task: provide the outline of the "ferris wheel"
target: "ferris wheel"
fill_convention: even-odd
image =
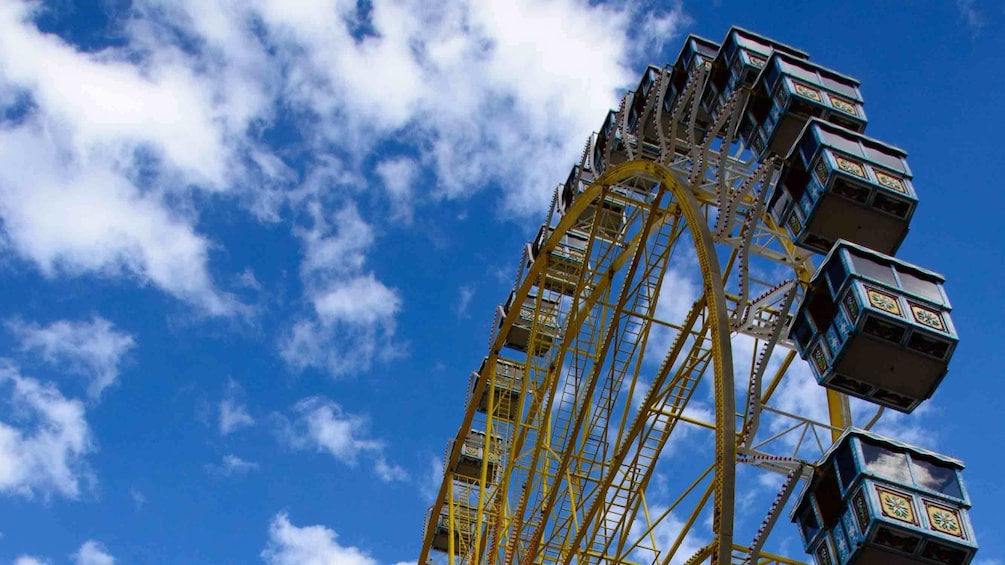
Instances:
[[[905,237],[917,201],[904,151],[866,136],[866,116],[856,80],[811,62],[807,53],[734,26],[721,44],[689,35],[674,65],[651,67],[587,142],[580,161],[557,188],[548,217],[522,253],[513,290],[498,308],[485,359],[469,379],[467,401],[458,434],[446,446],[443,482],[425,519],[419,563],[518,564],[568,563],[651,564],[794,564],[811,558],[820,565],[847,565],[879,562],[968,565],[977,549],[960,474],[963,463],[870,431],[887,411],[911,412],[932,394],[945,374],[957,340],[941,275],[892,257]],[[769,535],[786,527],[797,544],[769,544]]]

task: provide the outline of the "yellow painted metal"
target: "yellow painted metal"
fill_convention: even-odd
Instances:
[[[722,550],[717,553],[718,561],[722,563],[731,546],[732,512],[732,476],[735,463],[734,443],[735,429],[731,360],[726,302],[722,285],[722,277],[705,218],[694,195],[681,187],[672,174],[661,166],[647,162],[630,162],[613,168],[593,186],[592,191],[607,191],[608,187],[631,175],[649,174],[674,193],[676,209],[684,213],[691,231],[703,275],[705,299],[715,306],[709,311],[713,322],[712,354],[715,371],[717,443],[716,448],[717,479],[715,483],[715,506],[719,521],[716,525],[717,539]],[[521,304],[527,295],[535,275],[535,264],[516,294],[513,304]],[[482,392],[477,389],[494,386],[494,370],[489,378],[480,380],[473,394],[477,398]],[[498,344],[513,321],[514,307],[496,338]],[[485,496],[487,488],[480,490],[477,516],[481,516],[485,509]],[[633,254],[624,253],[611,265],[615,270],[624,265]],[[553,489],[549,493],[546,480],[542,485],[542,491],[553,501],[559,491]],[[481,483],[487,487],[487,457],[483,461]],[[549,442],[539,442],[535,447],[535,460],[539,460],[542,447]],[[498,346],[493,348],[488,367],[494,367],[494,356],[499,350]],[[507,470],[502,481],[511,474],[512,455],[507,462]],[[462,430],[466,428],[473,415],[470,406]],[[569,452],[564,455],[559,469],[568,466]],[[476,548],[480,547],[481,528],[476,528]],[[550,430],[551,420],[545,419],[545,440]],[[488,421],[487,437],[492,438],[492,417]],[[552,241],[563,233],[560,225],[552,236]],[[534,559],[532,550],[524,558],[525,563]],[[590,194],[584,194],[581,203],[591,202]],[[571,210],[565,219],[578,217],[576,211]],[[497,512],[502,512],[503,504],[496,503]],[[557,378],[548,380],[550,385],[557,385]],[[592,289],[595,296],[601,291],[600,287]],[[489,394],[489,403],[493,402],[494,394]],[[579,316],[581,324],[585,316]],[[531,472],[537,471],[534,464]],[[566,546],[566,555],[571,554]],[[497,490],[496,495],[505,491]]]
[[[516,285],[510,309],[501,320],[490,345],[486,373],[476,383],[455,441],[460,445],[475,420],[485,427],[485,447],[478,481],[464,492],[478,499],[473,515],[458,519],[451,469],[456,467],[459,449],[452,451],[446,462],[445,476],[430,515],[436,521],[443,503],[449,506],[449,563],[519,563],[624,562],[647,535],[656,547],[655,527],[713,472],[712,478],[670,551],[660,555],[668,562],[711,499],[713,539],[706,549],[715,565],[733,562],[738,546],[732,542],[738,417],[741,424],[747,417],[736,412],[729,307],[739,301],[724,291],[740,251],[734,245],[722,270],[709,227],[709,215],[716,202],[711,192],[683,185],[667,167],[648,161],[631,161],[612,167],[575,199]],[[693,387],[671,408],[651,412],[672,422],[716,431],[712,466],[654,521],[643,493],[656,459],[639,467],[638,455],[627,452],[593,453],[590,434],[611,416],[610,409],[592,404],[617,394],[614,387],[626,386],[632,399],[642,389],[641,356],[647,345],[651,326],[673,328],[683,339],[661,378],[670,383],[702,377],[709,366],[715,401],[715,422],[707,422],[682,413]],[[591,205],[599,218],[604,202],[622,203],[631,210],[625,224],[644,226],[625,241],[601,241],[596,220],[590,228],[586,263],[579,271],[574,294],[553,307],[544,301],[549,254]],[[703,286],[700,301],[681,325],[657,318],[641,298],[645,292],[630,286],[639,272],[640,281],[661,281],[674,245],[688,232]],[[533,288],[537,288],[516,419],[504,422],[502,407],[496,405],[496,361]],[[647,530],[636,539],[596,540],[608,506],[629,526],[640,511]],[[611,426],[614,449],[644,435],[645,418],[632,420],[625,410]],[[613,189],[633,179],[648,179],[662,191],[647,204],[632,194]],[[604,498],[621,487],[619,473],[638,468],[643,475],[632,483],[640,489],[612,502]],[[795,356],[790,351],[760,397],[764,404],[774,395]],[[549,316],[564,322],[557,338],[543,336],[541,321]],[[832,426],[846,427],[840,397],[835,408],[828,397]],[[789,261],[799,281],[808,280],[812,264]],[[489,473],[489,459],[496,447],[495,434],[504,438],[495,473]],[[420,564],[427,561],[434,527],[423,540]],[[488,413],[476,416],[478,399],[488,391]],[[787,256],[798,252],[785,237],[777,237]],[[798,561],[767,560],[762,552],[757,563],[795,565]],[[631,320],[641,329],[629,336],[620,321]],[[648,248],[652,239],[666,237],[665,247]],[[657,454],[666,440],[650,440]],[[782,232],[766,218],[764,230]],[[685,338],[695,342],[684,349]],[[679,368],[671,361],[684,359]],[[570,278],[577,275],[563,266]]]
[[[448,468],[446,477],[450,477],[450,487],[448,491],[448,559],[449,565],[455,565],[455,557],[456,553],[454,533],[455,524],[454,501],[454,493],[452,476]],[[438,513],[435,517],[438,521]]]
[[[827,396],[828,412],[832,429],[831,433],[833,441],[837,441],[845,429],[851,425],[848,418],[849,414],[847,408],[847,396],[831,389],[827,389]]]
[[[786,355],[768,386],[762,395],[761,402],[763,404],[767,403],[771,398],[789,367],[796,356],[796,352],[794,350],[790,350]]]

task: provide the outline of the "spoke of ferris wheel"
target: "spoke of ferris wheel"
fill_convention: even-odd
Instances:
[[[649,314],[636,312],[635,315],[646,322],[631,344],[634,350],[627,356],[637,362],[629,380],[631,387],[629,391],[630,398],[639,376],[641,355],[636,355],[635,350],[644,349],[648,336],[648,329],[654,319]],[[606,467],[611,464],[606,457],[590,457],[582,450],[585,446],[581,444],[576,458],[579,464],[576,470],[576,475],[583,478],[580,488],[581,492],[586,490],[585,486],[587,482],[593,483],[593,469],[601,460]],[[609,402],[598,402],[588,421],[587,434],[602,432],[611,415],[610,410],[613,405]],[[665,270],[659,267],[666,264],[673,245],[664,246],[663,252],[651,254],[656,256],[654,261],[644,261],[649,265],[647,270],[657,272],[657,279],[647,284],[646,292],[652,293],[659,288]],[[556,545],[552,542],[570,527],[570,522],[576,518],[575,511],[564,517],[565,506],[561,505],[557,511],[554,522],[555,526],[550,535],[550,541],[544,545]],[[625,381],[625,376],[611,369],[608,381],[612,390],[606,391],[609,396],[616,392],[618,381]],[[669,230],[669,240],[674,240],[679,233],[680,219],[678,215]],[[618,428],[619,439],[614,442],[616,446],[620,441],[620,435],[624,429],[624,419],[629,414],[625,410],[622,414],[622,422]],[[595,492],[586,491],[579,501],[585,504],[588,498],[595,496]],[[569,505],[574,509],[579,505],[570,501]],[[649,275],[641,277],[644,281]]]
[[[639,410],[631,427],[625,437],[618,442],[618,449],[602,482],[598,486],[599,492],[590,497],[593,501],[583,518],[584,525],[571,540],[563,540],[563,547],[578,548],[583,541],[587,531],[586,524],[592,521],[599,511],[601,505],[607,498],[606,493],[622,469],[630,447],[642,433],[642,429],[647,419],[647,411],[655,401],[659,388],[673,364],[673,360],[678,356],[686,341],[691,329],[697,322],[704,307],[704,300],[702,299],[692,307],[687,319],[682,326],[683,330],[673,344],[664,361],[659,374],[650,387],[642,406]],[[573,555],[569,555],[565,562],[569,562]]]
[[[618,269],[633,256],[641,238],[637,236],[621,248],[621,252],[607,261],[601,261],[595,271],[596,275],[589,286],[592,290],[582,307],[577,310],[574,302],[572,311],[577,313],[569,323],[568,335],[576,335],[579,327],[590,319],[591,304],[596,304],[600,295],[609,291],[611,278],[607,275]],[[507,468],[506,477],[511,477],[518,469],[529,474],[525,482],[517,478],[516,484],[524,484],[520,498],[511,523],[511,533],[507,545],[505,554],[507,559],[512,560],[518,547],[517,541],[523,523],[527,500],[531,490],[526,486],[531,484],[538,467],[537,462],[547,441],[540,440],[529,442],[532,448],[531,464],[525,468],[515,465],[518,457],[510,458],[514,465]],[[536,395],[529,420],[538,422],[537,425],[521,426],[517,439],[515,451],[519,452],[524,440],[543,429],[551,412],[551,402],[553,401],[557,379],[546,380],[547,387],[542,393]],[[556,355],[557,363],[554,369],[541,367],[539,371],[547,377],[554,377],[561,368],[561,362],[569,345],[569,341],[562,341],[560,350]],[[596,225],[594,225],[590,241],[596,241]],[[607,250],[612,255],[616,246],[610,245]],[[604,187],[600,195],[605,198],[608,188]],[[570,215],[574,216],[576,212],[571,210]],[[545,409],[540,409],[543,400]],[[538,421],[534,418],[545,418]]]
[[[530,542],[526,556],[524,560],[524,565],[529,565],[530,560],[535,553],[543,532],[543,527],[547,520],[547,515],[553,506],[558,493],[558,489],[552,489],[542,507],[542,514],[530,538]],[[590,376],[585,397],[587,404],[592,397],[600,372],[600,365],[596,365]],[[600,351],[600,358],[604,358],[614,341],[615,333],[609,329]],[[585,410],[579,412],[575,424],[571,429],[570,444],[574,442],[582,425],[582,420],[585,415]],[[656,215],[651,214],[645,220],[642,241],[646,241],[655,223]],[[570,452],[566,450],[560,462],[555,476],[561,477],[565,472],[568,466],[570,458]],[[627,274],[627,280],[632,280],[642,255],[636,254],[632,261]],[[618,301],[618,306],[615,316],[620,316],[627,300],[628,296],[623,292]],[[666,187],[660,184],[660,192],[655,199],[655,203],[659,202]],[[613,329],[619,325],[615,323],[609,326]]]

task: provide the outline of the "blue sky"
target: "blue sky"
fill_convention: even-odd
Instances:
[[[388,0],[349,2],[95,0],[36,3],[0,1],[0,473],[0,563],[406,563],[418,553],[423,515],[437,487],[443,446],[461,420],[467,376],[484,356],[494,307],[509,294],[521,248],[542,220],[554,185],[563,181],[589,133],[646,65],[672,61],[688,31],[719,41],[733,23],[804,49],[818,62],[862,80],[871,136],[907,149],[921,202],[899,257],[945,274],[961,343],[943,385],[923,411],[897,423],[930,448],[964,459],[983,565],[1001,565],[1005,548],[995,510],[1003,506],[1000,341],[1005,329],[1000,287],[1005,268],[998,169],[1005,86],[1005,3],[969,0],[904,3],[701,2],[607,5],[568,0],[495,2]],[[791,525],[779,525],[777,544],[794,535]]]

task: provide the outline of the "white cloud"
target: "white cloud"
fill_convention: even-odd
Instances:
[[[20,25],[30,14],[27,3],[8,3],[0,15],[5,32],[0,40],[0,53],[3,57],[5,78],[10,82],[31,90],[38,103],[55,121],[73,125],[73,145],[80,150],[127,143],[152,145],[169,161],[194,174],[192,180],[201,180],[219,184],[223,182],[225,149],[221,133],[215,125],[205,86],[184,65],[163,61],[144,70],[122,58],[123,53],[108,51],[92,55],[80,52],[51,34],[43,34],[29,25]]]
[[[397,465],[389,464],[383,457],[379,457],[374,465],[374,470],[380,480],[385,483],[398,482],[403,482],[408,480],[409,476],[406,470],[402,467]]]
[[[686,267],[688,259],[679,257],[667,269],[657,295],[656,318],[678,324],[683,323],[693,304],[701,296],[701,277]],[[646,349],[647,353],[646,361],[657,365],[663,362],[665,354],[671,347],[679,331],[662,326],[654,326],[650,331],[649,344]]]
[[[419,166],[414,160],[407,157],[397,157],[380,161],[374,169],[383,186],[392,212],[392,217],[409,223],[412,221],[415,189],[414,185],[420,172]]]
[[[977,8],[975,0],[956,0],[955,3],[960,16],[970,31],[972,36],[979,35],[985,24],[984,17]]]
[[[458,318],[463,318],[468,317],[468,308],[475,293],[475,288],[471,285],[464,285],[459,288],[456,309]]]
[[[21,376],[16,368],[8,362],[0,361],[0,390],[4,403],[10,406],[0,424],[0,492],[29,496],[39,494],[47,496],[54,492],[72,499],[80,496],[80,479],[90,477],[82,458],[94,449],[90,431],[86,422],[84,405],[80,401],[67,399],[52,384],[43,384],[33,378]]]
[[[639,45],[643,50],[648,50],[654,47],[660,48],[666,43],[681,33],[682,28],[693,22],[684,12],[682,2],[676,1],[668,12],[660,13],[650,12],[643,20],[642,40]]]
[[[219,428],[220,434],[225,436],[240,429],[254,425],[255,421],[248,412],[243,400],[244,393],[239,383],[230,379],[219,407]]]
[[[225,454],[220,463],[215,465],[207,465],[206,470],[210,473],[220,475],[226,477],[242,475],[259,468],[258,464],[253,462],[247,461],[233,454]]]
[[[351,467],[356,465],[362,457],[372,463],[375,474],[383,482],[405,481],[408,477],[406,471],[399,466],[388,463],[385,456],[385,442],[370,437],[366,417],[345,412],[339,405],[325,398],[316,396],[301,400],[293,407],[297,417],[292,421],[278,415],[281,436],[292,447],[298,449],[310,449],[333,456],[337,461]]]
[[[640,44],[632,34],[642,34],[641,44],[649,45],[668,40],[687,19],[677,2],[669,10],[644,12],[635,2],[623,7],[592,5],[581,0],[557,0],[550,2],[449,0],[433,6],[413,0],[384,0],[373,3],[367,23],[374,33],[364,38],[352,37],[351,26],[366,16],[350,4],[334,3],[308,9],[276,0],[252,5],[184,1],[159,16],[182,23],[210,45],[203,57],[231,72],[228,81],[257,94],[256,101],[281,94],[287,107],[307,118],[302,127],[306,144],[333,145],[354,169],[379,142],[389,139],[418,149],[417,163],[434,171],[436,194],[459,199],[495,182],[508,186],[502,198],[510,211],[537,212],[546,204],[551,188],[579,155],[585,136],[600,123],[604,111],[617,103],[617,91],[636,79],[627,66]],[[252,31],[251,21],[274,50],[267,56]],[[242,117],[262,111],[264,104],[247,103],[245,112],[223,112]],[[400,195],[405,186],[385,183],[385,188]],[[236,96],[229,88],[219,98],[229,102]],[[385,161],[411,168],[397,157]],[[632,27],[633,21],[648,21],[647,26]],[[254,69],[283,69],[281,73]]]
[[[146,497],[142,492],[135,488],[131,488],[129,492],[130,496],[133,501],[135,509],[138,511],[143,507],[146,501]]]
[[[316,312],[323,323],[328,324],[340,322],[358,326],[389,325],[400,306],[401,301],[396,291],[388,288],[381,283],[370,273],[338,283],[316,296],[313,301]]]
[[[13,565],[45,565],[49,563],[49,561],[41,559],[37,557],[25,555],[22,555],[14,560]]]
[[[656,526],[651,535],[655,537],[655,547],[666,551],[672,547],[678,536],[684,528],[684,521],[678,518],[674,513],[670,513]],[[680,565],[695,554],[698,550],[705,546],[707,542],[701,538],[701,534],[695,533],[699,528],[692,528],[684,537],[681,544],[670,563],[674,565]],[[640,548],[630,554],[635,560],[646,563],[653,562],[659,557],[652,550]],[[637,539],[648,529],[642,518],[637,517],[630,527],[630,538]],[[650,515],[657,516],[662,514],[662,509],[657,505],[650,509]]]
[[[434,456],[429,458],[429,463],[428,472],[423,480],[419,483],[419,491],[423,498],[430,502],[437,496],[444,477],[444,468],[442,458]]]
[[[213,314],[222,314],[235,308],[232,298],[214,289],[207,267],[209,242],[195,232],[189,223],[162,205],[156,196],[142,193],[118,166],[101,155],[78,156],[71,148],[73,142],[58,124],[41,123],[35,120],[17,129],[0,129],[0,214],[9,248],[33,262],[45,277],[68,275],[132,276],[142,284],[148,282]]]
[[[617,104],[618,90],[635,81],[629,66],[639,44],[666,39],[685,19],[677,2],[668,11],[644,12],[637,2],[622,7],[578,1],[447,0],[434,6],[415,0],[378,0],[365,13],[350,2],[303,6],[277,0],[256,2],[139,0],[121,25],[123,44],[87,53],[37,29],[33,21],[38,3],[7,3],[0,11],[0,102],[25,92],[33,103],[25,120],[0,128],[0,149],[0,209],[4,244],[49,277],[87,275],[128,278],[154,286],[215,316],[249,311],[214,281],[209,261],[219,245],[197,229],[206,192],[219,195],[213,202],[239,202],[261,220],[278,221],[310,208],[315,218],[332,218],[337,236],[323,224],[302,232],[304,298],[316,311],[291,321],[280,352],[293,368],[320,367],[337,374],[368,369],[374,360],[393,358],[394,320],[402,305],[399,294],[362,266],[375,234],[353,203],[367,187],[380,185],[392,203],[392,216],[407,221],[416,201],[431,198],[462,199],[489,187],[505,186],[499,197],[506,213],[539,214],[607,109]],[[279,152],[267,146],[260,133],[274,127],[299,134]],[[352,28],[364,19],[372,34],[354,37]],[[347,307],[349,297],[359,298],[359,306]]]
[[[402,347],[394,342],[395,318],[401,307],[401,299],[397,291],[381,283],[373,273],[364,272],[366,254],[374,240],[373,228],[363,220],[355,206],[349,205],[334,213],[329,221],[318,204],[311,205],[314,227],[297,231],[304,245],[304,258],[301,265],[301,277],[314,312],[297,321],[281,343],[281,354],[290,366],[299,370],[309,367],[324,368],[335,376],[369,368],[375,359],[387,360],[400,353]]]
[[[93,540],[88,540],[83,543],[74,557],[77,565],[114,565],[115,560],[101,543]]]
[[[377,565],[377,561],[372,558],[364,551],[352,546],[343,546],[337,543],[337,536],[335,532],[321,525],[298,527],[291,523],[286,512],[276,514],[270,525],[268,544],[261,554],[262,559],[269,565]]]
[[[361,271],[365,263],[367,252],[374,242],[374,230],[361,216],[355,205],[347,205],[333,213],[327,214],[316,202],[309,207],[314,225],[312,229],[304,229],[297,232],[304,245],[304,254],[301,266],[301,276],[310,287],[323,287],[335,280]]]
[[[296,447],[313,447],[320,452],[326,452],[347,465],[355,465],[358,457],[361,453],[369,451],[378,451],[383,447],[380,442],[366,438],[366,419],[357,415],[345,413],[339,405],[321,397],[311,397],[298,402],[294,410],[299,414],[295,426],[295,435],[290,438]]]
[[[114,384],[117,378],[122,357],[136,345],[132,335],[114,330],[112,323],[100,317],[95,317],[89,322],[58,321],[46,326],[15,320],[8,321],[7,326],[20,341],[22,350],[39,353],[42,359],[51,364],[59,364],[61,369],[87,376],[92,380],[87,387],[89,398],[98,399],[104,389]]]
[[[164,191],[180,193],[175,187],[224,188],[230,152],[224,118],[209,86],[175,50],[163,49],[140,65],[131,49],[108,49],[93,53],[80,52],[54,35],[41,33],[32,23],[38,3],[12,2],[0,7],[0,92],[26,92],[35,104],[22,124],[0,130],[0,161],[0,211],[8,245],[47,276],[91,274],[106,276],[128,275],[154,285],[215,315],[236,310],[233,299],[215,289],[207,270],[209,241],[194,232],[192,219],[165,204]],[[153,176],[140,187],[136,182],[143,176]]]

